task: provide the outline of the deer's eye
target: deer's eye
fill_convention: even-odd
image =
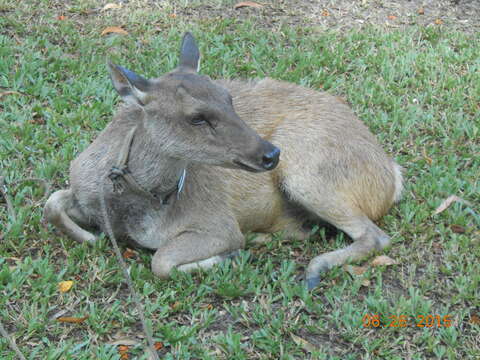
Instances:
[[[208,123],[207,119],[203,115],[199,114],[200,115],[196,115],[191,118],[190,121],[192,125],[203,125]]]

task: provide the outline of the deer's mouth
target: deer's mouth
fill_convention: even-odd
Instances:
[[[252,167],[244,163],[237,160],[235,160],[232,162],[240,168],[247,171],[252,172],[258,173],[261,172],[265,171],[264,169],[260,169]]]

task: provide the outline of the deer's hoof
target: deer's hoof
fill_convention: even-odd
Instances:
[[[318,286],[320,284],[320,280],[321,280],[320,276],[314,276],[316,277],[311,277],[306,279],[306,285],[308,290],[311,290]]]

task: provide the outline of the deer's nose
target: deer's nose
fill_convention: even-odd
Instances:
[[[271,170],[275,168],[278,164],[279,163],[280,149],[276,147],[273,147],[273,150],[263,155],[262,160],[262,167],[266,170]]]

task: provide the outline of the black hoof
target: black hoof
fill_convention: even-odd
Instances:
[[[317,277],[307,278],[306,281],[307,289],[310,290],[314,289],[316,287],[320,284],[320,278],[318,275]]]

